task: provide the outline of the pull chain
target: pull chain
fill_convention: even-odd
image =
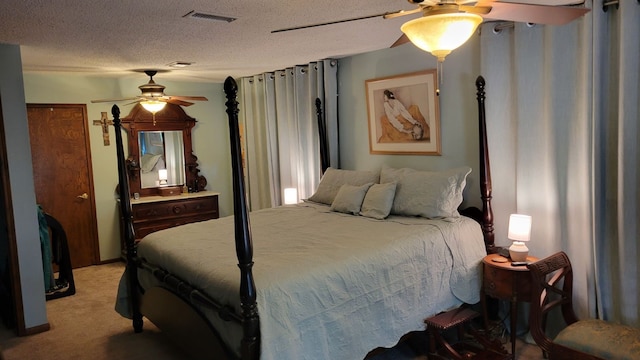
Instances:
[[[443,61],[439,60],[438,60],[436,69],[437,71],[438,82],[438,86],[436,88],[436,96],[439,96],[440,92],[440,85],[442,85],[443,81]]]

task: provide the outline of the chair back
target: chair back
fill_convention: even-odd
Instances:
[[[553,344],[551,339],[547,336],[545,330],[548,313],[559,307],[562,313],[564,321],[568,325],[578,321],[573,309],[572,296],[573,275],[571,263],[565,252],[559,252],[528,265],[532,279],[532,301],[530,311],[530,331],[532,336],[538,345],[547,353],[549,353]]]

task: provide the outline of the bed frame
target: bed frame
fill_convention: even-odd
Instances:
[[[218,333],[189,302],[195,302],[215,310],[225,320],[238,322],[242,325],[243,335],[241,346],[241,360],[257,360],[260,356],[259,318],[256,299],[256,288],[252,271],[253,265],[253,252],[248,209],[246,201],[238,120],[237,83],[229,76],[224,83],[226,99],[226,111],[228,115],[232,165],[235,238],[238,263],[241,279],[239,292],[243,314],[237,314],[231,309],[218,303],[187,283],[159,268],[138,259],[134,234],[128,178],[121,130],[120,109],[114,104],[112,111],[116,139],[120,201],[127,255],[127,284],[130,296],[133,326],[136,333],[141,332],[143,325],[143,314],[196,358],[237,359],[235,355],[220,339]],[[461,214],[473,218],[481,224],[487,253],[496,252],[491,204],[491,181],[486,129],[484,80],[480,75],[476,80],[479,123],[479,147],[480,163],[479,167],[482,209],[475,208],[461,209]],[[138,272],[141,268],[151,272],[155,277],[163,282],[163,286],[150,289],[141,294],[138,280]],[[320,100],[316,101],[318,123],[321,137],[325,133]],[[326,142],[321,141],[322,172],[328,167]]]

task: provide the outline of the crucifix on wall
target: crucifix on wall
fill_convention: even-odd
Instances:
[[[113,121],[112,120],[108,120],[107,113],[108,112],[101,112],[101,120],[93,120],[93,125],[97,125],[102,127],[103,140],[104,146],[106,146],[110,145],[109,134],[109,125],[113,125]]]

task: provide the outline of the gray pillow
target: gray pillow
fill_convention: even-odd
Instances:
[[[343,170],[329,167],[323,175],[316,191],[308,200],[311,201],[328,205],[332,204],[341,186],[345,184],[354,185],[363,185],[369,183],[379,183],[379,173],[370,171]]]
[[[362,204],[360,215],[382,220],[386,218],[390,213],[394,200],[396,189],[396,182],[389,182],[391,183],[377,184],[373,184],[368,190]]]
[[[331,206],[331,211],[346,213],[357,215],[360,213],[361,206],[368,189],[374,184],[372,183],[368,183],[363,185],[357,186],[346,184],[341,186]]]
[[[380,177],[381,183],[397,181],[396,192],[392,207],[391,214],[407,216],[420,216],[428,218],[443,218],[460,216],[457,210],[463,199],[463,191],[466,184],[466,177],[471,171],[470,167],[463,167],[441,171],[419,171],[408,168],[397,169],[383,166]]]

